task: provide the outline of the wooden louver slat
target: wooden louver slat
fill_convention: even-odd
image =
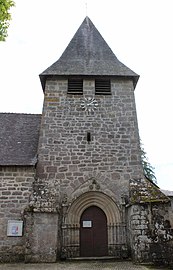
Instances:
[[[109,78],[108,80],[95,80],[95,94],[102,95],[110,95],[111,93],[111,86]]]
[[[81,79],[69,79],[68,82],[68,93],[71,94],[83,94],[83,80]]]

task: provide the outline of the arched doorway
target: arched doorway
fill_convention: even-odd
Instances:
[[[123,256],[121,252],[127,248],[127,237],[126,224],[123,223],[121,217],[121,213],[119,208],[112,198],[102,192],[95,191],[91,191],[82,194],[82,195],[76,198],[70,206],[67,212],[65,208],[63,213],[66,213],[62,227],[62,252],[66,258],[83,257],[91,257],[95,256],[99,257],[108,255],[109,256],[117,258],[121,258]],[[93,223],[87,222],[83,224],[83,221],[92,221],[89,216],[84,215],[87,211],[91,210],[91,213],[93,207],[102,213],[106,222],[100,221],[99,227],[106,228],[104,232],[105,232],[107,245],[103,243],[103,233],[100,233],[101,235],[97,242],[102,241],[101,246],[106,247],[104,252],[97,254],[93,252],[89,254],[84,253],[84,246],[82,246],[85,242],[82,237],[82,233],[85,232],[85,228],[87,233],[87,227]],[[82,228],[81,224],[82,225],[87,226]],[[105,226],[102,225],[105,224]],[[96,249],[99,250],[99,248]]]
[[[89,206],[82,214],[80,220],[80,256],[83,257],[96,257],[107,256],[108,254],[108,236],[107,223],[107,219],[105,214],[99,207],[95,206]]]

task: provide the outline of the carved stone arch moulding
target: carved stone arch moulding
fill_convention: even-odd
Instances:
[[[115,197],[115,194],[111,191],[107,185],[104,184],[108,182],[101,174],[97,175],[94,175],[94,177],[92,176],[88,179],[75,190],[74,190],[72,194],[67,197],[67,204],[72,204],[75,197],[75,199],[79,197],[83,194],[92,191],[92,192],[96,191],[101,192],[111,198],[118,206],[119,208],[120,206],[117,201]],[[102,181],[99,180],[102,179]]]
[[[86,209],[91,206],[96,206],[102,209],[106,215],[108,224],[116,224],[121,223],[121,217],[119,208],[113,200],[113,199],[101,192],[95,191],[91,191],[83,194],[78,197],[71,205],[68,211],[66,218],[66,223],[69,224],[79,224],[81,215],[85,209]]]

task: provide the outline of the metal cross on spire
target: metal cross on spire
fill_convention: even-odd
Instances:
[[[85,3],[86,15],[87,17],[88,15],[88,2],[86,1]]]

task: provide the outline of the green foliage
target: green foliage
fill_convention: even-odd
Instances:
[[[142,143],[140,144],[141,154],[141,155],[143,170],[145,177],[147,178],[154,183],[157,183],[157,181],[154,170],[154,167],[149,163],[146,152],[144,150]]]
[[[7,32],[9,25],[9,23],[11,19],[11,14],[9,12],[10,8],[14,6],[14,4],[13,0],[0,0],[0,41],[5,41],[6,38],[8,34]]]

